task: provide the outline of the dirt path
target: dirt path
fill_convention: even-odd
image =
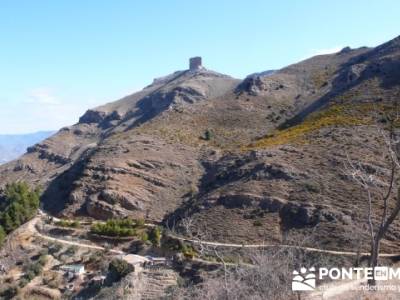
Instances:
[[[267,244],[247,244],[225,243],[206,241],[202,241],[186,238],[172,234],[173,233],[168,233],[169,237],[194,244],[200,244],[219,247],[244,248],[246,249],[269,248],[275,247],[286,248],[295,248],[305,250],[311,252],[316,252],[336,255],[355,256],[359,253],[348,251],[342,251],[321,249],[317,248],[288,245],[274,244],[275,245]],[[36,229],[36,225],[40,218],[44,216],[44,213],[40,213],[40,214],[28,223],[27,229],[31,230],[35,234],[41,238],[50,241],[62,243],[64,244],[98,250],[107,250],[105,247],[94,245],[73,241],[69,241],[64,239],[56,238],[45,235],[41,233]],[[400,255],[400,254],[386,253],[381,253],[379,257],[396,257]],[[117,254],[129,254],[122,251],[118,250],[111,249],[107,251]],[[365,252],[358,255],[367,256],[370,254]]]
[[[286,248],[295,248],[305,250],[311,252],[316,252],[336,255],[355,256],[359,254],[357,252],[345,251],[329,250],[310,247],[295,246],[291,245],[273,244],[245,244],[225,243],[205,241],[196,240],[182,237],[169,233],[168,232],[168,236],[175,239],[187,242],[194,244],[201,244],[211,246],[221,247],[242,248],[271,248],[275,247]],[[400,254],[386,253],[380,253],[379,257],[395,257],[400,256]],[[358,255],[365,256],[369,256],[369,253],[363,252]]]
[[[34,235],[44,240],[55,242],[67,245],[96,250],[108,250],[109,252],[122,255],[127,253],[124,252],[119,250],[110,249],[106,249],[105,247],[78,242],[65,240],[65,239],[51,237],[43,234],[39,232],[36,228],[36,224],[40,219],[40,217],[36,217],[30,221],[29,222],[27,227],[26,230],[29,230]]]

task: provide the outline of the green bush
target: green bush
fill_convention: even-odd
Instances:
[[[153,245],[154,246],[159,247],[161,243],[161,228],[156,226],[151,229],[149,233],[149,239]]]
[[[16,295],[17,297],[18,291],[18,287],[16,285],[12,285],[0,290],[0,299],[13,299]]]
[[[2,226],[0,226],[0,246],[2,245],[5,239],[6,235],[6,234]]]
[[[147,242],[149,239],[149,237],[147,233],[145,232],[144,231],[141,235],[141,239],[143,242]]]
[[[53,243],[49,245],[48,246],[48,253],[53,256],[57,253],[62,249],[62,245],[57,243]]]
[[[174,239],[175,238],[164,237],[162,245],[163,249],[168,250],[170,250],[178,252],[183,252],[184,247],[184,243],[182,241]]]
[[[145,220],[143,219],[139,219],[135,220],[135,225],[138,227],[143,227],[145,224]]]
[[[121,280],[121,279],[134,270],[133,267],[124,260],[118,259],[114,259],[110,262],[109,267],[109,271],[108,278],[113,282]]]
[[[317,182],[309,181],[310,182],[305,182],[303,186],[304,186],[305,190],[307,190],[309,192],[316,193],[320,193],[320,187],[318,183]]]
[[[187,258],[191,259],[195,257],[196,257],[197,254],[195,250],[192,246],[184,244],[183,243],[182,251],[183,255]]]
[[[36,275],[35,275],[34,271],[30,270],[28,270],[25,274],[23,278],[24,279],[29,283],[30,281],[34,279]]]
[[[22,288],[26,286],[33,278],[32,276],[32,279],[28,279],[26,276],[26,275],[20,279],[19,283],[19,287]]]
[[[38,265],[39,263],[42,267],[43,266],[47,263],[48,259],[48,256],[46,254],[42,254],[39,258],[38,261]]]
[[[71,256],[76,255],[74,254],[78,251],[78,247],[74,245],[71,246],[67,248],[69,249],[66,250],[66,254]]]
[[[262,226],[262,222],[259,220],[257,220],[253,222],[253,226],[258,226],[256,227]]]
[[[59,220],[61,221],[56,222],[55,224],[58,226],[63,227],[74,228],[78,228],[80,225],[81,224],[77,221]]]
[[[204,133],[204,140],[208,141],[212,139],[212,135],[211,131],[207,129]]]
[[[111,219],[104,223],[96,223],[91,227],[91,231],[92,233],[102,235],[116,237],[122,237],[135,236],[136,234],[135,226],[131,219]]]
[[[24,284],[23,286],[30,282],[32,280],[37,276],[41,274],[43,270],[43,268],[47,261],[47,257],[42,255],[39,258],[36,262],[32,263],[27,264],[29,265],[24,266],[23,271],[24,269],[25,274],[23,278]]]

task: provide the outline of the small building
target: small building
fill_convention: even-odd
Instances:
[[[60,270],[67,272],[69,278],[75,277],[77,276],[81,276],[85,274],[85,269],[84,265],[78,264],[74,265],[65,265],[60,267]]]
[[[189,69],[192,71],[198,70],[203,68],[202,65],[202,58],[200,57],[193,57],[189,59]]]
[[[99,275],[94,277],[93,277],[91,281],[91,284],[97,286],[103,286],[106,278],[107,277],[103,275]]]
[[[167,265],[167,259],[164,257],[158,257],[146,256],[147,260],[148,258],[148,263],[147,261],[146,266],[154,266],[154,267],[158,266],[162,266]]]

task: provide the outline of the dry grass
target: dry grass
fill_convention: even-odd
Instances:
[[[27,288],[22,296],[22,299],[61,299],[61,294],[59,290],[55,289],[50,289],[45,287],[39,286],[35,286],[33,287]]]
[[[315,87],[319,88],[323,87],[328,83],[329,79],[331,79],[333,75],[336,70],[331,66],[327,66],[325,70],[320,70],[312,73],[311,76],[311,80]]]
[[[321,129],[325,127],[336,126],[342,127],[347,126],[351,126],[368,125],[372,123],[372,118],[369,114],[374,111],[375,107],[371,104],[347,105],[340,105],[336,104],[331,106],[326,110],[312,114],[308,117],[301,124],[282,130],[278,130],[272,134],[263,138],[248,146],[244,149],[262,148],[266,147],[291,143],[298,144],[305,144],[311,142],[307,137],[308,134]]]

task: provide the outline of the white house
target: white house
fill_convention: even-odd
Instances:
[[[74,275],[83,275],[85,273],[85,269],[84,265],[78,264],[74,265],[65,265],[60,267],[60,269],[66,272],[71,273]]]

